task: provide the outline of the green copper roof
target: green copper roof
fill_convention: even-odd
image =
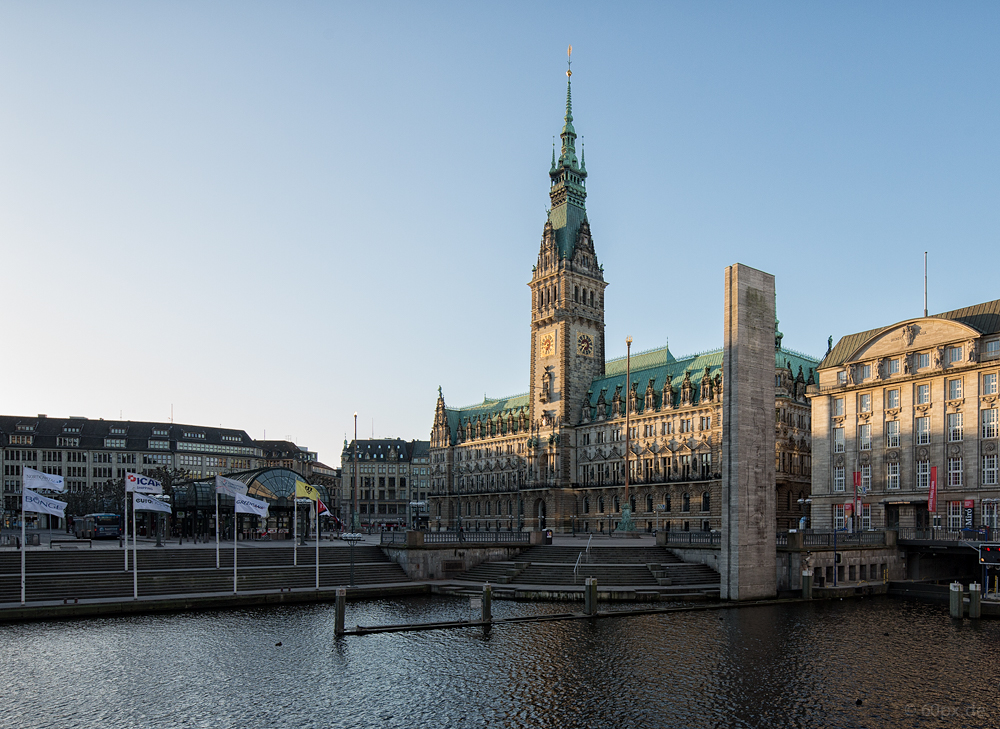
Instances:
[[[568,71],[566,110],[561,135],[561,150],[558,159],[554,159],[549,173],[551,182],[550,192],[551,206],[548,219],[552,226],[560,254],[565,258],[572,258],[580,227],[586,218],[585,201],[586,197],[585,182],[587,173],[577,156],[575,147],[576,133],[573,124],[571,82],[571,75]]]
[[[518,395],[500,398],[489,398],[484,396],[484,402],[460,408],[445,408],[448,421],[449,430],[454,438],[459,425],[467,421],[475,422],[477,417],[482,420],[499,415],[505,415],[509,412],[513,412],[516,416],[523,407],[527,413],[529,401],[528,392]]]
[[[649,380],[653,378],[653,389],[660,395],[667,375],[672,376],[672,385],[676,398],[686,372],[690,372],[690,378],[695,390],[695,400],[706,367],[711,378],[722,372],[723,350],[719,349],[675,359],[666,347],[639,353],[631,358],[631,381],[638,384],[637,391],[640,402],[643,400]],[[591,386],[590,404],[596,406],[602,389],[606,390],[605,401],[609,407],[617,387],[622,387],[622,398],[626,395],[625,381],[626,367],[626,357],[607,361],[605,376],[594,380]],[[775,367],[792,368],[793,375],[798,375],[798,367],[802,368],[804,377],[808,377],[810,369],[818,367],[818,360],[807,355],[784,348],[775,352]]]

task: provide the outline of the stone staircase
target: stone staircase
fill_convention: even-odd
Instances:
[[[133,573],[124,571],[123,552],[115,550],[71,552],[29,551],[26,557],[26,599],[30,601],[53,601],[132,597],[133,592]],[[220,551],[220,569],[215,569],[215,548],[204,548],[140,550],[138,554],[139,575],[138,590],[140,596],[160,596],[233,592],[233,553],[230,545]],[[315,550],[313,545],[298,549],[298,566],[292,566],[293,555],[291,547],[241,548],[238,555],[238,590],[243,591],[275,591],[315,587]],[[387,558],[377,546],[360,546],[355,549],[355,584],[362,585],[410,582],[401,567]],[[320,548],[320,583],[322,587],[346,586],[350,581],[350,549],[338,546]],[[0,552],[0,603],[20,602],[20,552]]]

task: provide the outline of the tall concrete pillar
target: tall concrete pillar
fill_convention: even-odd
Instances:
[[[725,270],[725,302],[722,425],[722,538],[720,562],[721,599],[748,600],[774,597],[776,592],[775,439],[775,276],[736,263]]]

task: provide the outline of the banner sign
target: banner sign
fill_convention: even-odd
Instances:
[[[62,476],[47,474],[29,467],[23,467],[23,487],[30,489],[40,489],[61,492],[65,492],[64,480]]]
[[[126,492],[149,494],[159,495],[163,493],[163,487],[161,482],[143,475],[134,473],[126,472],[125,477],[125,488]]]
[[[133,493],[133,507],[135,511],[154,511],[158,512],[171,513],[172,509],[170,505],[151,496],[145,495],[138,493]]]
[[[231,496],[235,497],[240,496],[246,496],[248,489],[247,485],[239,481],[221,476],[216,476],[215,479],[217,494]]]
[[[853,471],[853,484],[857,489],[861,484],[861,473],[858,471]]]
[[[854,503],[851,501],[849,501],[844,503],[845,518],[850,518],[853,516],[854,508]]]
[[[61,518],[65,518],[65,510],[67,503],[49,498],[40,495],[27,488],[23,488],[23,511],[28,512],[42,513],[56,516]]]
[[[975,502],[974,499],[965,499],[963,504],[964,526],[967,529],[974,529],[974,506]]]
[[[937,490],[936,467],[931,467],[930,472],[930,484],[928,502],[928,511],[932,513],[937,512]]]
[[[296,497],[301,497],[316,501],[320,495],[318,490],[302,481],[296,480],[295,487],[296,485],[296,491],[295,493]]]
[[[235,512],[251,514],[264,518],[268,517],[268,502],[243,495],[239,495],[235,497]]]

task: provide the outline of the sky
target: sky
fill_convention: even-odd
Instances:
[[[0,4],[0,413],[179,422],[244,429],[254,438],[293,439],[336,467],[345,437],[372,437],[428,439],[439,385],[452,408],[528,390],[530,279],[547,211],[551,146],[563,123],[567,45],[573,44],[574,124],[586,150],[589,219],[605,280],[608,357],[624,356],[627,335],[635,353],[668,344],[677,357],[722,345],[724,267],[739,262],[774,274],[784,346],[821,358],[828,340],[923,314],[923,252],[928,251],[931,314],[999,298],[997,257],[1000,216],[1000,4],[989,2],[636,2],[619,4],[580,2],[0,2]]]

